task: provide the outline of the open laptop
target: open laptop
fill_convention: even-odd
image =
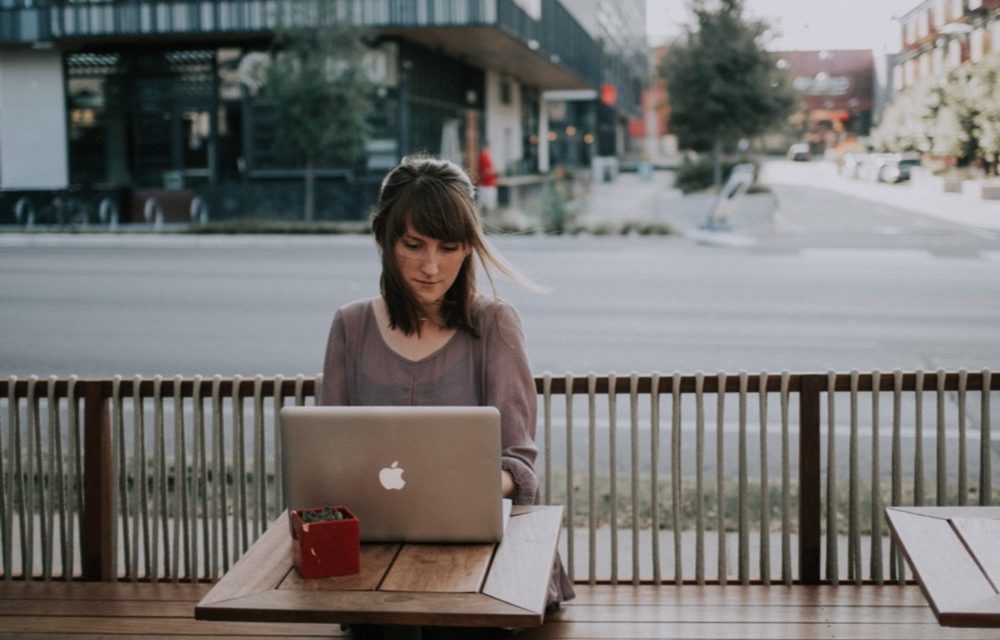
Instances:
[[[285,507],[299,509],[345,504],[359,519],[362,542],[445,542],[464,543],[500,541],[511,501],[501,501],[500,470],[500,415],[494,407],[357,407],[282,407],[280,417]]]

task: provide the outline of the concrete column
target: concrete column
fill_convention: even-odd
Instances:
[[[539,98],[539,119],[538,142],[538,169],[540,173],[544,174],[548,172],[550,168],[549,145],[548,134],[549,130],[548,113],[548,105],[544,95]]]
[[[61,189],[68,187],[68,148],[65,87],[63,75],[62,55],[60,51],[6,50],[0,58],[0,188],[13,189]]]

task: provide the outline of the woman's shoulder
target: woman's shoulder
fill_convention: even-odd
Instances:
[[[375,301],[375,298],[367,298],[353,301],[345,304],[338,308],[335,315],[335,321],[338,320],[350,326],[356,326],[365,320],[370,312]]]
[[[495,334],[507,339],[511,333],[521,334],[521,323],[519,315],[514,306],[498,297],[478,294],[473,302],[474,314],[482,335],[487,336]]]

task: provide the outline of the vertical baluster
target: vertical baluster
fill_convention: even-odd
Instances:
[[[638,374],[634,372],[630,375],[629,393],[630,405],[630,454],[631,502],[632,567],[632,585],[638,585],[640,578],[639,549],[639,452],[638,393]]]
[[[992,504],[991,459],[992,455],[991,440],[990,397],[991,383],[991,371],[984,369],[981,374],[981,383],[982,381],[980,424],[981,433],[980,444],[980,478],[979,495],[980,505],[987,506]]]
[[[164,418],[162,388],[162,375],[155,375],[153,381],[154,427],[153,494],[152,543],[151,565],[152,569],[152,581],[158,581],[161,576],[159,559],[160,553],[160,536],[162,527],[163,538],[164,566],[169,568],[170,560],[167,554],[169,543],[167,536],[168,518],[166,514],[166,479]]]
[[[191,514],[192,567],[191,582],[196,583],[201,576],[208,575],[211,564],[211,555],[209,517],[207,446],[204,414],[203,391],[203,376],[195,375],[192,382],[194,457],[194,493],[190,502]],[[204,551],[200,571],[198,560],[199,547]],[[200,533],[198,525],[199,520],[201,524]]]
[[[683,565],[682,542],[681,536],[683,527],[682,487],[681,424],[681,374],[675,371],[672,377],[672,409],[671,432],[671,473],[672,519],[674,559],[674,582],[678,585],[683,584]]]
[[[273,407],[274,441],[275,443],[273,464],[275,479],[276,508],[267,514],[268,521],[272,520],[284,508],[283,497],[284,493],[283,460],[283,441],[281,437],[280,420],[279,414],[284,405],[284,394],[283,390],[284,380],[283,376],[279,374],[274,378]]]
[[[725,474],[725,460],[724,419],[726,383],[726,374],[720,371],[717,375],[716,425],[716,498],[718,549],[717,563],[718,567],[718,578],[720,585],[726,585],[728,581],[726,525]]]
[[[172,564],[169,570],[173,582],[177,584],[183,571],[184,577],[191,574],[188,504],[188,493],[189,477],[187,461],[187,450],[184,417],[184,405],[181,390],[183,381],[181,375],[175,375],[173,379],[174,447],[174,478],[172,546]],[[181,568],[181,557],[185,562]]]
[[[921,507],[924,503],[924,479],[923,446],[923,390],[925,373],[919,369],[915,374],[915,389],[914,393],[915,411],[914,477],[914,504]]]
[[[234,563],[248,548],[247,506],[246,477],[244,411],[244,403],[242,393],[242,376],[236,374],[232,381],[233,433],[233,498],[234,502],[232,514],[233,545],[231,559]]]
[[[782,582],[787,586],[792,585],[793,577],[791,546],[791,516],[792,504],[790,471],[790,439],[789,434],[790,374],[787,370],[781,372],[780,393],[781,427],[781,458],[782,514],[781,518]]]
[[[142,555],[146,577],[150,577],[150,536],[146,460],[146,442],[144,412],[144,399],[141,392],[142,377],[137,375],[133,379],[133,429],[134,441],[132,466],[134,483],[138,491],[133,505],[132,520],[132,528],[135,533],[132,554],[133,573],[131,577],[134,583],[139,578],[140,529],[142,533],[141,542]]]
[[[125,577],[131,575],[130,537],[127,474],[124,414],[124,405],[121,390],[122,376],[117,375],[113,377],[112,390],[113,420],[114,427],[112,431],[112,478],[116,489],[112,495],[112,514],[118,511],[118,518],[112,517],[113,552],[111,556],[111,573],[112,581],[118,581],[118,562],[119,554],[124,558]],[[118,544],[119,535],[119,522],[121,530],[121,545]]]
[[[26,507],[24,516],[27,520],[27,552],[24,575],[25,579],[30,580],[34,578],[34,572],[36,492],[42,470],[41,457],[41,439],[37,388],[38,376],[30,376],[28,382],[27,409],[27,450],[26,455],[28,463],[26,486]],[[44,493],[39,499],[39,512],[44,513]],[[44,525],[44,517],[39,521],[40,527]],[[44,549],[43,551],[43,570],[44,568]],[[41,536],[44,540],[44,531]]]
[[[882,521],[884,511],[882,501],[880,459],[880,407],[879,403],[881,380],[879,371],[875,370],[871,373],[872,396],[871,475],[871,511],[870,515],[871,525],[870,578],[878,585],[883,585],[883,559],[882,552],[883,534]]]
[[[79,405],[79,398],[76,387],[79,378],[75,375],[71,375],[68,380],[67,395],[68,409],[67,422],[70,468],[71,479],[67,488],[67,501],[69,516],[69,529],[68,533],[66,563],[67,570],[64,576],[65,580],[71,580],[74,576],[76,541],[81,539],[80,528],[82,518],[83,494],[83,472],[82,449],[80,440]]]
[[[573,453],[574,449],[573,430],[573,396],[572,392],[574,376],[569,372],[565,377],[565,392],[564,390],[566,417],[565,431],[566,445],[566,478],[565,482],[566,494],[566,523],[568,576],[571,581],[575,579],[575,542],[574,459]]]
[[[700,587],[705,584],[705,531],[704,486],[704,424],[705,420],[704,409],[704,374],[700,371],[695,373],[695,426],[696,430],[695,441],[696,445],[695,460],[696,528],[695,578],[697,583]]]
[[[748,486],[747,449],[747,408],[748,374],[744,371],[739,371],[738,421],[738,506],[739,510],[738,523],[738,577],[742,585],[749,585],[749,509]]]
[[[295,403],[298,406],[302,406],[305,404],[304,395],[304,377],[302,374],[298,374],[295,379],[294,391]]]
[[[837,519],[837,510],[838,496],[836,472],[836,446],[835,439],[836,433],[835,424],[836,374],[830,370],[828,374],[827,396],[828,414],[827,466],[827,576],[829,581],[835,585],[839,584],[838,546],[839,530]]]
[[[552,390],[551,392],[552,377],[550,373],[546,372],[543,376],[543,437],[544,459],[544,481],[543,504],[551,504],[552,500],[552,440],[551,436],[552,428],[551,399]]]
[[[652,548],[653,580],[656,585],[662,584],[660,549],[660,543],[659,486],[660,410],[660,375],[657,371],[651,374],[650,391],[651,418],[650,431],[650,457],[651,479],[651,536]]]
[[[901,437],[901,423],[903,374],[899,369],[893,371],[893,415],[891,468],[892,466],[891,499],[891,505],[896,506],[902,505],[902,460]],[[903,562],[902,555],[894,537],[890,537],[890,579],[895,580],[901,585],[905,584],[905,566]]]
[[[957,404],[958,440],[958,504],[966,507],[968,500],[968,481],[967,442],[966,407],[967,401],[968,373],[964,368],[958,371],[958,400]]]
[[[859,528],[860,507],[858,435],[858,396],[860,373],[853,369],[850,373],[850,419],[849,442],[849,474],[848,481],[849,485],[848,526],[848,580],[852,581],[857,585],[861,585],[860,526]]]
[[[14,573],[13,560],[13,521],[17,508],[16,503],[20,498],[20,491],[15,488],[21,473],[15,474],[15,462],[19,457],[20,444],[19,433],[19,400],[16,394],[17,376],[8,376],[8,417],[9,445],[5,449],[0,441],[0,480],[3,484],[0,499],[0,527],[2,527],[2,549],[4,581],[11,581]],[[7,451],[7,461],[3,460],[3,451]],[[0,440],[4,430],[0,429]],[[23,525],[23,518],[19,518],[19,522]]]
[[[597,471],[596,454],[596,399],[597,377],[592,371],[587,378],[588,408],[588,511],[589,518],[588,527],[588,580],[591,585],[596,584],[596,551],[597,543],[596,539],[597,519],[596,484]]]
[[[760,430],[759,434],[760,456],[760,491],[761,495],[760,516],[760,571],[762,583],[766,585],[771,585],[770,552],[770,510],[767,447],[768,443],[767,432],[768,401],[767,394],[767,385],[768,375],[766,371],[761,371],[758,380],[759,418]]]
[[[264,421],[263,376],[259,374],[254,379],[253,405],[254,415],[254,452],[253,461],[256,493],[253,508],[253,524],[252,539],[256,540],[261,534],[267,522],[266,513],[266,479]]]
[[[212,507],[210,516],[212,528],[211,538],[212,560],[210,566],[210,578],[213,583],[217,580],[220,560],[224,571],[228,571],[229,564],[227,522],[226,515],[228,507],[226,497],[224,434],[224,425],[222,409],[221,376],[215,374],[212,383],[213,468],[212,485]]]
[[[57,377],[53,375],[47,379],[47,423],[48,441],[47,470],[43,476],[44,480],[43,491],[46,495],[47,509],[43,516],[46,521],[45,530],[48,534],[48,540],[43,539],[43,558],[47,557],[47,562],[44,562],[43,574],[44,580],[51,580],[54,574],[55,544],[57,535],[56,510],[61,511],[59,528],[62,534],[61,539],[65,543],[65,510],[61,489],[63,481],[62,464],[61,426],[59,401],[55,392]],[[64,550],[60,559],[65,562]]]
[[[608,377],[609,431],[609,444],[610,500],[611,574],[611,584],[618,585],[618,533],[617,510],[618,493],[617,488],[617,447],[616,436],[617,426],[616,377],[614,373],[610,373]]]
[[[947,476],[947,440],[945,424],[945,373],[942,368],[936,372],[937,383],[936,406],[936,475],[936,505],[943,506],[948,505]]]

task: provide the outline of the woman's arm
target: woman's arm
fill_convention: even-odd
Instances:
[[[317,403],[321,405],[349,405],[347,387],[345,324],[342,311],[338,310],[333,319],[327,343],[324,362],[322,388]]]
[[[527,358],[520,321],[513,308],[502,303],[488,308],[486,325],[483,338],[486,342],[486,404],[497,408],[501,414],[502,482],[505,497],[511,497],[515,504],[533,504],[537,498],[538,483],[534,468],[537,451],[535,440],[537,401],[533,376]]]

